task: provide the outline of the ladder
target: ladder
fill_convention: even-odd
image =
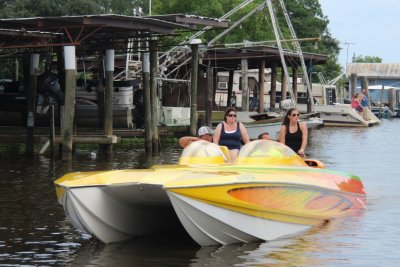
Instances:
[[[227,29],[225,30],[207,43],[206,47],[212,47],[213,44],[219,39],[227,34],[231,31],[236,27],[241,24],[244,20],[253,15],[253,14],[262,10],[266,7],[266,2],[263,2],[253,9],[240,19],[234,23]],[[178,70],[183,66],[187,64],[191,59],[191,57],[188,57],[187,59],[166,74],[166,76],[170,76],[170,75]],[[236,11],[249,3],[253,1],[253,0],[249,1],[251,0],[243,2],[238,8],[237,6],[234,10]],[[199,54],[204,53],[207,49],[205,48],[201,48],[203,49],[199,50]],[[228,13],[226,14],[230,14],[233,10]],[[182,57],[184,56],[186,55],[182,55]]]
[[[289,92],[293,102],[294,106],[296,106],[296,102],[293,93],[292,85],[289,81],[289,75],[285,59],[285,55],[296,55],[299,57],[302,67],[305,85],[309,96],[309,100],[311,104],[312,110],[315,112],[312,94],[310,82],[309,78],[307,74],[307,69],[305,63],[304,58],[300,44],[297,38],[289,16],[285,6],[283,0],[279,0],[279,3],[284,15],[286,22],[291,34],[292,42],[295,48],[295,51],[285,51],[282,46],[278,21],[275,15],[274,10],[272,4],[272,0],[266,0],[268,7],[273,27],[276,40],[279,50],[281,60],[282,64],[288,84]]]

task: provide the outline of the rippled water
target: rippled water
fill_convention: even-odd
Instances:
[[[0,266],[177,266],[400,266],[399,246],[400,232],[400,209],[397,203],[400,196],[400,172],[397,167],[399,160],[400,140],[397,136],[400,130],[400,120],[383,120],[382,125],[368,129],[350,128],[322,128],[311,132],[308,153],[326,163],[328,168],[351,172],[361,177],[367,192],[368,205],[365,211],[341,221],[334,221],[295,238],[268,242],[201,248],[181,232],[166,232],[164,236],[149,236],[122,243],[106,245],[76,231],[66,219],[62,208],[56,201],[53,181],[65,173],[72,171],[78,171],[148,167],[154,164],[165,163],[176,163],[181,150],[174,146],[165,146],[159,157],[147,157],[143,150],[132,147],[115,149],[112,160],[102,157],[96,147],[78,150],[75,159],[69,164],[51,160],[47,157],[38,157],[30,161],[26,160],[18,146],[2,148],[0,155]],[[97,154],[96,158],[91,158],[92,151]]]

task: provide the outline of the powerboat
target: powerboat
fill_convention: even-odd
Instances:
[[[363,127],[367,127],[379,124],[382,122],[368,109],[364,109],[364,114],[360,115],[350,104],[335,104],[333,105],[315,105],[315,111],[319,113],[324,122],[324,126],[346,126]]]
[[[255,140],[243,146],[235,163],[230,163],[226,148],[201,140],[191,143],[183,149],[178,165],[156,165],[149,169],[84,172],[69,173],[55,181],[56,192],[58,201],[63,207],[70,222],[78,229],[94,236],[105,243],[118,242],[138,236],[161,233],[172,227],[183,227],[193,239],[202,246],[251,242],[262,240],[272,240],[295,235],[331,220],[348,215],[354,211],[365,209],[366,197],[363,185],[359,177],[351,174],[326,169],[322,163],[317,160],[305,161],[285,145],[269,140]]]

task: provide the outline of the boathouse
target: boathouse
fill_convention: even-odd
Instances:
[[[196,30],[198,26],[228,27],[227,21],[195,16],[191,16],[178,14],[161,17],[137,17],[114,15],[71,16],[0,19],[1,50],[4,54],[23,55],[24,83],[19,109],[21,116],[25,117],[26,135],[22,137],[26,141],[28,154],[33,154],[33,146],[35,142],[35,119],[37,111],[37,92],[38,72],[43,59],[48,60],[44,64],[49,67],[56,56],[56,70],[61,90],[63,94],[62,101],[59,105],[60,115],[60,138],[55,139],[54,127],[50,143],[58,142],[62,143],[62,159],[69,160],[72,156],[72,145],[77,142],[106,144],[107,151],[111,153],[112,145],[117,139],[113,132],[112,107],[115,64],[115,52],[131,53],[136,52],[142,56],[138,59],[145,63],[141,66],[146,105],[146,141],[146,148],[157,146],[158,140],[157,120],[155,115],[157,107],[154,103],[156,96],[158,42],[162,39],[176,36],[178,29],[189,31]],[[97,56],[102,58],[98,66],[102,88],[98,88],[102,101],[97,105],[104,107],[102,116],[104,133],[99,136],[77,136],[74,124],[76,84],[76,57],[87,56]],[[2,95],[19,94],[19,86],[14,86],[14,92],[8,91],[8,86]],[[19,61],[14,64],[14,80],[18,81]],[[3,140],[12,141],[14,136],[6,136]],[[194,42],[191,47],[197,48],[198,42]],[[128,47],[133,39],[135,46]],[[7,111],[14,109],[12,104]],[[53,72],[50,66],[48,71]],[[20,138],[14,140],[19,142]]]
[[[381,110],[383,106],[387,107],[393,112],[400,112],[400,64],[396,63],[352,63],[347,65],[347,69],[346,74],[349,79],[349,95],[350,97],[356,93],[361,91],[361,88],[368,88],[371,107]]]

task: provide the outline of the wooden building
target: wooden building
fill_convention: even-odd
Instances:
[[[27,99],[25,117],[26,115],[27,141],[28,155],[33,153],[36,105],[36,85],[38,73],[39,63],[50,51],[57,56],[57,72],[61,87],[65,95],[65,101],[60,105],[61,113],[61,127],[62,159],[69,160],[72,156],[72,146],[74,142],[93,142],[107,144],[107,151],[110,152],[116,139],[113,134],[112,123],[112,108],[113,80],[115,65],[115,51],[127,52],[129,40],[135,40],[137,44],[136,49],[141,49],[146,58],[149,58],[147,66],[143,66],[143,81],[148,108],[151,108],[156,89],[158,43],[160,39],[175,35],[178,29],[193,30],[200,26],[227,27],[227,22],[209,18],[179,14],[157,17],[138,17],[113,15],[70,16],[0,19],[0,53],[22,53],[26,55],[24,63],[24,74],[25,94]],[[104,134],[96,138],[90,137],[81,139],[74,135],[74,120],[76,80],[76,57],[83,54],[88,55],[96,55],[104,57],[103,76],[105,83],[103,90],[104,108]],[[146,138],[149,143],[157,143],[158,133],[157,124],[150,123],[155,112],[151,110],[147,114]],[[19,63],[16,62],[15,70],[17,73]],[[155,134],[147,137],[147,132]],[[20,75],[16,75],[17,80]]]

